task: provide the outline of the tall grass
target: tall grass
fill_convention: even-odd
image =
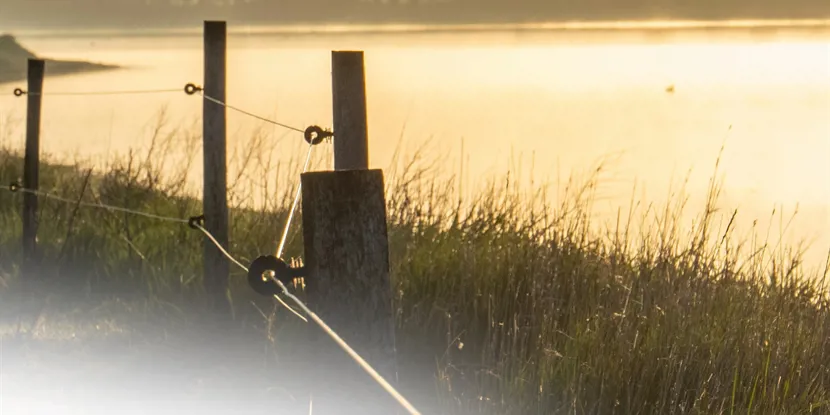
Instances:
[[[678,221],[685,206],[682,197],[660,210],[649,209],[650,221],[621,216],[615,227],[600,233],[591,224],[590,206],[599,175],[569,183],[559,204],[552,205],[542,186],[529,194],[509,180],[497,180],[470,199],[461,198],[455,178],[440,179],[432,164],[417,154],[401,158],[386,172],[390,248],[400,359],[413,368],[424,363],[436,389],[421,391],[445,413],[576,414],[775,414],[830,413],[830,300],[826,286],[827,268],[811,275],[801,262],[801,252],[754,239],[737,244],[730,221],[719,230],[716,213],[720,184],[713,178],[707,202],[689,233]],[[141,316],[160,315],[157,326],[195,313],[201,300],[201,237],[185,226],[42,199],[38,237],[47,274],[59,278],[61,294],[85,304],[89,314],[114,297],[143,306]],[[41,176],[41,188],[67,198],[112,204],[178,218],[198,214],[201,205],[187,184],[195,155],[192,137],[159,129],[144,152],[128,154],[95,171],[83,163],[46,163]],[[298,165],[277,165],[260,135],[231,158],[231,252],[244,261],[274,250],[294,192]],[[20,198],[4,191],[0,195],[0,271],[3,306],[8,307],[17,289],[20,254]],[[253,295],[235,271],[230,290],[236,319],[274,335],[273,304]],[[17,178],[22,170],[19,154],[7,148],[0,150],[0,179]],[[294,228],[287,251],[290,256],[301,256],[301,236]],[[135,324],[135,311],[125,322]]]

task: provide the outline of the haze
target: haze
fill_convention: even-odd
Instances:
[[[225,0],[0,0],[0,414],[387,415],[406,405],[364,372],[343,341],[363,357],[424,415],[777,414],[829,414],[830,388],[830,0],[463,0],[443,1]],[[332,136],[315,144],[312,132],[330,131]],[[372,411],[372,403],[395,407]]]
[[[587,1],[543,0],[238,0],[3,0],[0,7],[0,27],[13,28],[79,27],[90,28],[155,28],[179,26],[197,27],[202,19],[220,19],[235,24],[310,24],[353,23],[502,23],[554,21],[639,20],[818,19],[830,17],[830,1],[816,0],[711,0],[691,1],[663,0],[591,0]]]

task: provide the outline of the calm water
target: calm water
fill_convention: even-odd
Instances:
[[[691,197],[689,212],[697,214],[721,146],[725,145],[720,171],[725,180],[721,208],[739,208],[739,223],[744,229],[756,219],[765,227],[773,208],[784,209],[785,223],[798,203],[799,211],[786,240],[805,239],[815,244],[808,256],[813,265],[822,262],[830,243],[830,30],[785,33],[744,29],[712,32],[598,32],[357,35],[286,37],[237,34],[230,39],[228,103],[297,127],[331,124],[330,50],[358,48],[366,51],[371,162],[374,167],[386,168],[399,140],[411,150],[428,141],[430,154],[446,156],[445,172],[462,172],[472,185],[510,170],[521,170],[526,179],[532,169],[536,182],[564,180],[568,174],[593,168],[601,159],[608,162],[598,194],[597,214],[609,218],[635,198],[659,202],[669,194],[669,182],[680,183],[691,169],[686,188]],[[201,110],[199,98],[171,92],[167,94],[116,96],[56,96],[44,98],[42,146],[46,152],[104,159],[147,142],[147,127],[164,106],[172,123],[184,125],[197,121]],[[47,79],[45,90],[55,92],[179,88],[188,82],[201,83],[201,42],[199,37],[76,38],[65,36],[21,38],[25,45],[48,57],[94,60],[130,66],[125,70]],[[229,133],[235,146],[244,147],[253,129],[261,128],[281,157],[298,156],[304,148],[300,136],[229,111]],[[26,101],[6,95],[0,99],[0,113],[22,120]],[[22,127],[9,136],[22,144]],[[674,93],[666,93],[667,85],[674,85]]]

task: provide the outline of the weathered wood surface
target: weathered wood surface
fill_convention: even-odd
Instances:
[[[203,193],[203,210],[205,218],[205,229],[212,234],[219,243],[227,249],[229,240],[226,159],[226,107],[206,99],[203,102]],[[205,21],[204,26],[204,94],[221,102],[226,102],[226,23],[221,21]],[[204,285],[211,303],[211,308],[219,314],[229,312],[229,305],[226,296],[229,271],[229,261],[209,239],[204,239]]]
[[[360,51],[332,51],[333,126],[335,135],[334,140],[334,170],[369,169],[367,110],[365,83],[364,53]]]
[[[28,69],[26,135],[26,140],[24,160],[23,187],[32,190],[39,190],[39,171],[40,137],[42,97],[45,61],[36,59],[28,59]],[[24,193],[23,197],[22,224],[22,245],[24,258],[23,265],[23,273],[28,279],[38,272],[38,257],[36,236],[38,227],[38,196],[31,193]]]
[[[391,384],[396,385],[397,372],[391,285],[390,281],[385,200],[382,170],[350,170],[306,173],[302,175],[303,203],[303,232],[305,249],[306,293],[310,308],[316,313]],[[323,332],[311,327],[310,346],[313,357],[311,376],[319,387],[316,392],[315,413],[394,413],[401,407]]]

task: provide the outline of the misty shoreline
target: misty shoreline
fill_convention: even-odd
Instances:
[[[723,32],[738,30],[766,33],[774,33],[781,30],[803,32],[830,31],[830,19],[803,19],[799,20],[722,20],[700,21],[610,21],[582,22],[574,21],[527,23],[481,24],[344,24],[310,25],[240,24],[228,22],[228,34],[276,37],[300,37],[323,36],[364,35],[451,34],[501,32],[526,33],[595,33],[646,32],[652,34],[672,33]],[[20,28],[13,31],[17,36],[29,38],[79,37],[94,38],[115,36],[124,38],[139,37],[194,37],[202,35],[202,25],[187,26],[176,26],[139,29],[127,28],[104,28],[90,29],[71,27],[43,29]]]
[[[63,60],[51,59],[39,56],[19,43],[15,36],[8,34],[0,34],[0,84],[19,82],[27,79],[27,60],[32,59],[42,59],[46,62],[45,69],[45,76],[65,75],[122,69],[117,65],[76,60]]]

